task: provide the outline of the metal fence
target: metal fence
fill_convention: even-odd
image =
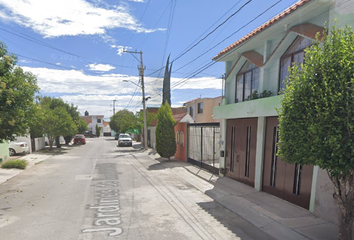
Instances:
[[[220,123],[195,123],[188,125],[188,161],[192,163],[208,170],[217,174],[219,170],[219,159],[220,149],[219,145],[220,135]]]

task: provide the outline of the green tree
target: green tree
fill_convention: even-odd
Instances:
[[[95,126],[96,130],[96,136],[99,137],[100,137],[100,132],[101,132],[100,128],[96,123],[96,128]]]
[[[143,132],[144,120],[143,112],[141,111],[136,113],[136,123],[134,127],[134,128],[139,130],[139,132]],[[146,120],[147,126],[151,126],[150,125],[152,121],[152,120],[157,119],[157,114],[151,113],[147,111],[146,112]]]
[[[45,96],[46,97],[39,98],[41,103],[41,105],[45,106],[50,109],[54,110],[54,109],[59,107],[65,109],[65,110],[70,116],[73,123],[74,123],[76,127],[75,128],[71,128],[70,127],[71,131],[62,132],[61,135],[59,135],[55,136],[57,147],[60,147],[60,136],[63,136],[66,144],[70,144],[69,143],[77,132],[77,130],[79,126],[80,115],[76,107],[72,104],[70,105],[59,98],[53,98]]]
[[[52,149],[54,140],[59,136],[67,135],[71,133],[72,132],[76,132],[76,126],[68,112],[67,112],[65,108],[61,107],[56,107],[55,109],[51,109],[45,106],[42,106],[41,116],[39,118],[41,118],[44,135],[48,137],[48,138],[50,149]]]
[[[134,127],[136,124],[136,118],[133,112],[130,111],[126,109],[122,109],[124,110],[121,110],[116,113],[110,118],[111,120],[109,124],[112,130],[114,130],[116,133],[125,132],[130,129],[134,128]]]
[[[24,135],[28,133],[29,119],[31,119],[32,113],[32,109],[34,106],[34,94],[39,90],[36,77],[31,72],[24,72],[21,67],[16,67],[17,59],[14,55],[9,54],[5,45],[0,41],[0,142],[7,140],[14,140],[14,135]]]
[[[160,108],[157,115],[158,125],[157,123],[156,131],[155,136],[156,134],[156,150],[158,154],[162,157],[170,159],[170,157],[174,155],[176,151],[176,144],[175,137],[174,126],[177,122],[173,119],[172,112],[172,111],[169,105],[166,101]]]
[[[80,133],[79,131],[79,127],[81,127],[84,125],[79,125],[83,123],[80,121],[84,119],[80,118],[80,114],[77,108],[77,107],[72,104],[70,105],[66,103],[65,106],[66,109],[69,114],[74,122],[76,126],[77,130],[76,132],[71,132],[70,134],[66,135],[64,135],[65,143],[68,144],[69,144],[71,140],[72,140],[76,133]],[[82,132],[81,133],[87,130],[87,126],[86,122],[85,124],[86,126],[86,130],[85,130]]]
[[[61,99],[59,99],[48,97],[44,97],[39,99],[39,101],[33,112],[33,117],[30,123],[30,127],[31,131],[37,135],[43,135],[48,137],[49,145],[52,150],[53,145],[55,138],[59,143],[59,136],[66,136],[77,133],[77,127],[70,114],[68,113],[66,105]]]
[[[88,127],[86,122],[81,118],[79,118],[77,125],[77,133],[81,133],[81,134],[88,130]]]
[[[323,42],[317,41],[306,51],[305,64],[298,66],[293,66],[289,75],[287,87],[284,93],[279,111],[279,134],[280,140],[278,153],[283,160],[290,163],[309,164],[317,165],[321,168],[326,170],[334,186],[334,197],[339,207],[339,234],[338,239],[344,240],[351,239],[354,209],[354,53],[354,34],[352,29],[348,27],[340,29],[334,27],[329,34],[322,38]]]

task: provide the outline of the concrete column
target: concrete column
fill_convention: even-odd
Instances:
[[[263,92],[264,90],[268,90],[270,89],[265,89],[266,84],[264,83],[264,79],[266,79],[265,75],[265,71],[264,66],[260,68],[260,73],[259,86],[259,90],[258,88],[259,93]],[[270,41],[266,41],[264,44],[263,59],[263,63],[265,63],[269,57],[270,56],[271,48],[271,43]]]
[[[262,190],[263,170],[264,148],[265,142],[266,120],[266,117],[258,117],[257,134],[256,154],[255,173],[255,188],[258,192]]]
[[[220,156],[219,160],[220,165],[220,169],[225,169],[226,165],[225,160],[226,162],[226,137],[227,121],[226,119],[222,119],[220,123],[221,131],[221,139],[220,143],[221,147],[220,146],[220,151],[224,151],[224,157],[222,157]],[[222,175],[221,172],[220,175]]]
[[[318,174],[319,168],[318,166],[314,166],[313,169],[313,175],[312,180],[311,193],[310,200],[309,211],[312,213],[314,213],[315,205],[316,190]]]

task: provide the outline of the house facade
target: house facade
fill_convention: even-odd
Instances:
[[[198,98],[184,103],[183,106],[186,107],[188,114],[193,118],[194,122],[199,123],[216,122],[220,121],[217,119],[213,119],[213,107],[218,106],[220,106],[222,101],[222,97],[220,96],[221,97],[211,98]]]
[[[277,131],[278,123],[277,110],[280,106],[281,94],[285,87],[288,74],[288,67],[294,64],[304,62],[304,49],[311,45],[317,34],[321,35],[325,28],[325,23],[329,27],[333,26],[336,18],[336,24],[340,27],[346,24],[352,24],[354,19],[354,8],[353,4],[343,0],[301,0],[226,48],[217,55],[213,60],[225,63],[225,95],[220,106],[214,107],[213,118],[221,120],[221,147],[220,168],[222,173],[226,176],[249,185],[260,191],[266,192],[303,207],[320,216],[335,222],[337,207],[332,197],[333,187],[325,171],[320,169],[316,166],[305,166],[297,164],[286,164],[276,155],[278,138]]]
[[[80,117],[87,123],[88,127],[88,131],[90,131],[94,134],[96,134],[96,126],[97,124],[100,129],[100,135],[103,136],[104,132],[104,115],[90,115],[86,114],[88,115],[82,116]]]
[[[189,114],[185,112],[186,113],[182,113],[174,115],[173,116],[174,120],[176,121],[176,125],[174,126],[176,145],[176,152],[174,155],[175,158],[186,162],[187,160],[187,129],[188,123],[194,123],[193,119]]]
[[[155,149],[156,149],[156,135],[155,137],[157,123],[157,119],[153,119],[148,127],[148,147]],[[172,112],[173,115],[181,114],[186,113],[186,108],[184,107],[176,107],[171,108]],[[145,110],[148,112],[153,114],[157,114],[159,109],[160,108],[154,107],[149,107]]]

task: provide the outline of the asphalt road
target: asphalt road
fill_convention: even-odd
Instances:
[[[87,145],[75,146],[61,154],[56,155],[38,164],[0,185],[0,239],[13,240],[24,239],[28,240],[73,239],[77,240],[96,239],[130,239],[134,240],[147,239],[177,239],[272,239],[271,237],[236,214],[230,211],[205,194],[188,181],[188,174],[182,169],[173,169],[166,161],[157,159],[157,155],[151,156],[141,151],[136,147],[117,147],[116,142],[110,138],[99,138],[97,139],[87,139]],[[195,184],[203,184],[203,179],[194,181],[201,181]]]

